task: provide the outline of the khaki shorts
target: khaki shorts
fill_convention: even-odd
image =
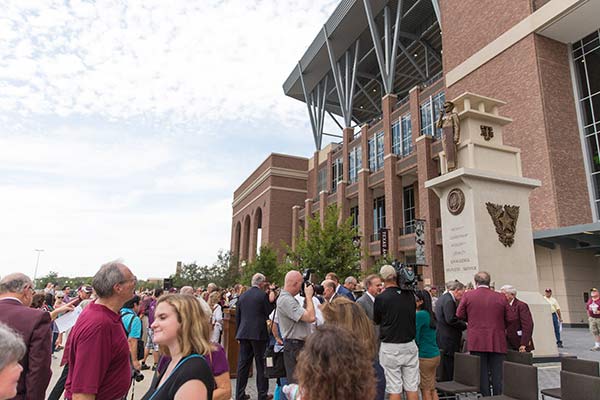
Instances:
[[[590,331],[593,336],[600,336],[600,318],[590,317],[588,317],[589,327]]]
[[[408,343],[381,343],[379,355],[380,359],[380,363],[384,369],[386,381],[386,392],[390,394],[400,394],[404,391],[410,392],[414,392],[418,391],[420,379],[418,349],[415,342],[412,341]]]
[[[440,355],[432,358],[419,358],[420,382],[419,386],[421,390],[435,390],[436,376],[436,370],[440,363]]]

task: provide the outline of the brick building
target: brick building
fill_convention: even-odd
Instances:
[[[564,310],[566,323],[584,322],[583,298],[591,286],[600,284],[600,149],[600,39],[600,0],[496,0],[491,2],[435,0],[342,0],[283,84],[285,94],[307,103],[316,150],[310,159],[297,159],[297,178],[285,178],[294,192],[269,192],[261,207],[289,207],[276,213],[288,220],[278,219],[271,232],[268,241],[275,243],[281,239],[291,244],[293,235],[306,221],[306,216],[322,213],[328,204],[337,203],[344,217],[351,215],[361,234],[361,246],[370,256],[364,263],[365,268],[379,256],[379,231],[384,227],[389,233],[389,253],[402,261],[415,261],[415,219],[425,220],[425,283],[443,284],[444,276],[438,197],[424,187],[424,182],[439,175],[440,131],[434,127],[444,101],[469,92],[506,101],[500,112],[514,121],[504,128],[504,143],[520,148],[524,176],[541,180],[543,186],[533,191],[530,199],[538,274],[542,287],[551,287]],[[272,156],[235,192],[232,250],[251,260],[255,245],[244,253],[248,240],[253,244],[256,222],[242,207],[241,193],[265,168]],[[329,114],[340,127],[339,140],[322,148],[323,119]]]

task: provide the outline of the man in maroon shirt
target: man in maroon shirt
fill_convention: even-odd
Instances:
[[[596,351],[600,351],[600,293],[597,288],[593,287],[590,291],[590,297],[587,302],[586,307],[588,314],[588,319],[590,331],[594,337],[595,341],[595,345],[589,350]]]
[[[480,382],[480,388],[483,396],[490,396],[489,375],[491,378],[494,396],[502,394],[503,364],[507,351],[507,345],[505,333],[508,313],[508,305],[503,295],[494,291],[489,288],[491,279],[489,273],[480,270],[473,278],[477,289],[464,293],[456,313],[457,317],[468,322],[467,329],[467,345],[471,354],[479,356],[481,361]]]
[[[65,389],[65,397],[70,400],[111,400],[120,399],[127,395],[131,381],[130,354],[128,344],[121,321],[119,311],[125,302],[133,297],[137,279],[127,267],[117,260],[103,265],[93,278],[92,286],[96,292],[98,299],[84,310],[70,334],[65,349],[65,355],[69,366]]]
[[[509,305],[507,319],[506,334],[508,347],[513,350],[521,352],[531,352],[534,348],[532,338],[534,325],[532,316],[528,304],[516,298],[517,292],[516,288],[510,285],[504,285],[500,290],[504,294]]]

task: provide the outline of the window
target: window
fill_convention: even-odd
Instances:
[[[353,183],[357,182],[358,177],[358,173],[362,167],[362,154],[360,146],[356,146],[349,151],[349,160],[348,164],[349,172],[349,183]]]
[[[327,169],[325,168],[320,168],[318,172],[318,180],[317,191],[318,191],[317,195],[321,193],[322,191],[326,191],[327,189]]]
[[[342,158],[338,158],[332,161],[332,172],[331,170],[332,177],[332,183],[331,192],[334,193],[337,191],[337,184],[343,180],[343,165]]]
[[[439,139],[441,136],[441,129],[434,127],[443,109],[443,104],[445,101],[445,92],[441,92],[430,97],[423,103],[420,106],[421,129],[420,134],[434,137]]]
[[[593,190],[593,196],[598,216],[600,216],[600,31],[596,31],[573,44],[573,59],[578,81],[578,96],[583,126],[583,132],[585,139],[589,169]]]
[[[392,126],[392,149],[393,153],[403,157],[409,155],[412,151],[412,129],[410,117],[410,114],[408,114],[403,116],[396,122]]]
[[[352,228],[358,228],[359,224],[359,219],[358,221],[359,215],[359,210],[358,206],[355,206],[350,208],[350,215],[352,218],[351,222],[352,226]]]
[[[385,198],[386,197],[382,196],[375,199],[373,203],[373,227],[374,233],[371,241],[379,240],[379,230],[386,227],[385,204]]]
[[[369,139],[368,143],[369,163],[369,169],[373,172],[378,170],[383,167],[384,157],[384,133],[385,132],[381,131]]]
[[[412,185],[403,188],[403,204],[404,226],[404,234],[414,233],[415,213],[414,186]]]

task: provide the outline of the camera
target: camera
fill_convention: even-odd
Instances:
[[[135,369],[133,369],[132,372],[132,379],[136,382],[140,382],[144,380],[144,375],[139,370]]]
[[[305,297],[305,292],[304,290],[306,286],[313,285],[310,281],[311,274],[314,272],[312,269],[305,269],[302,275],[303,279],[303,281],[302,285],[300,289],[300,296]]]
[[[417,285],[421,279],[418,273],[418,265],[414,264],[404,264],[395,260],[391,263],[396,272],[397,282],[397,286],[402,290],[409,290],[414,291],[418,289]]]

